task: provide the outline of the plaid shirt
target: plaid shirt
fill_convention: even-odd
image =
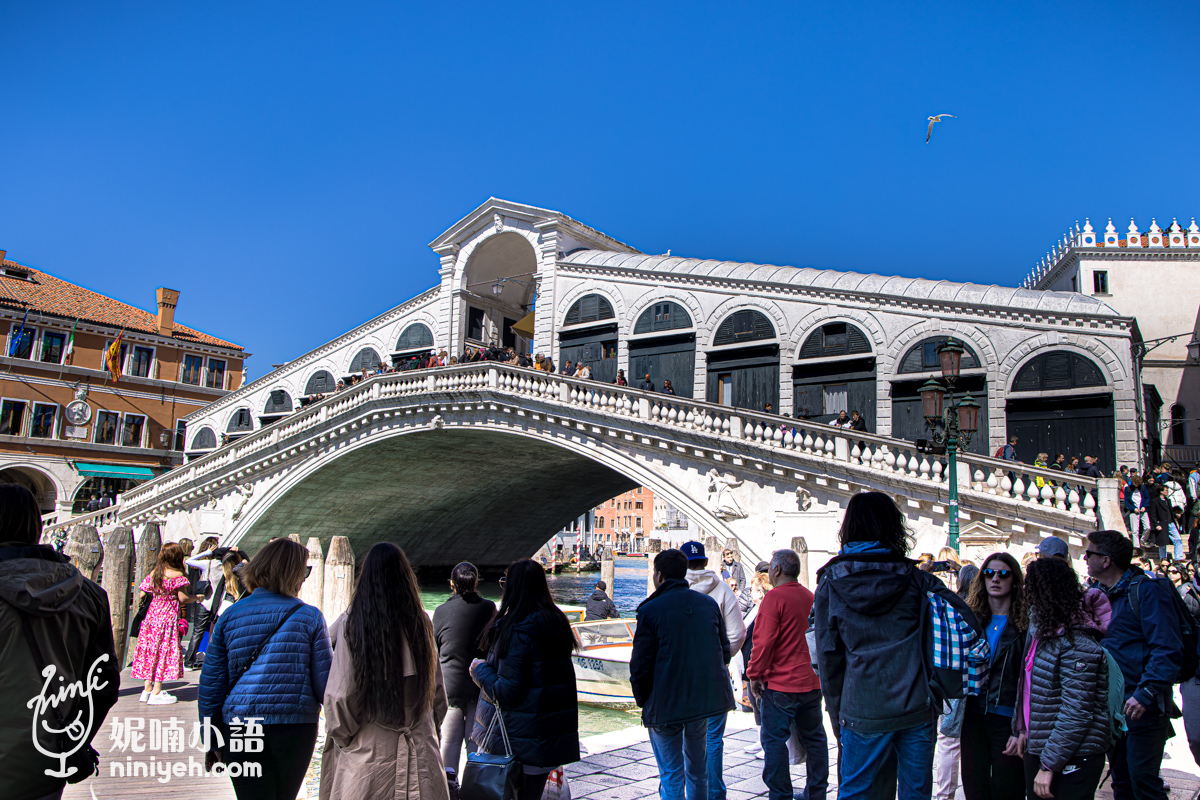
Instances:
[[[954,607],[934,592],[926,592],[931,608],[933,639],[933,665],[938,668],[961,671],[963,676],[963,696],[978,695],[985,688],[990,662],[990,649],[986,638],[979,635]]]

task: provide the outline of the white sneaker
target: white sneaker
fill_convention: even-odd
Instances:
[[[755,755],[756,760],[757,759],[764,759],[765,761],[765,753],[760,749]]]
[[[162,705],[173,704],[177,702],[177,698],[174,696],[162,690],[160,693],[151,695],[147,701],[147,705]]]
[[[755,754],[763,751],[763,749],[760,743],[754,743],[744,748],[743,747],[743,752],[750,754]]]
[[[145,703],[151,695],[150,691],[143,690],[140,695],[139,702]]]

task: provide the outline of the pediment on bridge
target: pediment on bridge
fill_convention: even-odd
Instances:
[[[961,552],[964,557],[974,559],[978,564],[981,559],[999,550],[1007,549],[1011,539],[1011,534],[980,521],[972,521],[961,529],[959,539]]]
[[[455,252],[489,226],[499,232],[512,227],[530,227],[540,230],[554,229],[569,235],[563,238],[578,246],[594,249],[636,254],[640,251],[560,212],[492,197],[462,218],[429,244],[430,248],[441,255]]]

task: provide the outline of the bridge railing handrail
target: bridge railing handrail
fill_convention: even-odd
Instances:
[[[945,484],[945,465],[941,457],[919,450],[915,442],[803,420],[562,375],[498,362],[483,361],[451,366],[378,374],[300,409],[275,422],[125,493],[125,507],[132,507],[338,416],[341,412],[386,396],[480,390],[533,395],[541,399],[623,415],[684,430],[694,430],[821,458],[841,461]],[[1087,515],[1095,514],[1095,479],[976,454],[959,452],[961,488]],[[80,517],[61,524],[80,524]]]
[[[111,524],[115,524],[118,520],[122,505],[123,495],[117,497],[111,506],[91,512],[87,512],[83,514],[43,525],[43,535],[55,533],[76,525],[91,524],[99,528]]]

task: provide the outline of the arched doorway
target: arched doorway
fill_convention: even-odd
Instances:
[[[869,338],[858,326],[845,322],[829,322],[820,326],[806,337],[797,355],[797,362],[793,367],[793,413],[797,418],[825,422],[835,420],[841,411],[859,411],[866,421],[869,431],[877,431],[876,408],[876,365]]]
[[[1017,458],[1031,464],[1039,452],[1047,452],[1051,458],[1058,452],[1070,456],[1097,455],[1100,469],[1109,475],[1116,469],[1115,418],[1112,393],[1099,366],[1089,358],[1071,351],[1054,350],[1040,354],[1027,362],[1017,371],[1010,387],[1006,406],[1007,436],[1018,436]]]
[[[683,306],[671,301],[655,302],[638,317],[628,344],[629,354],[629,369],[628,378],[630,385],[637,386],[648,372],[656,388],[661,389],[664,380],[670,380],[676,396],[694,398],[695,350],[695,334],[691,317]]]
[[[293,402],[289,393],[283,389],[275,389],[269,393],[261,415],[259,417],[260,425],[265,426],[285,417],[293,411]]]
[[[12,483],[24,486],[32,493],[42,513],[46,514],[54,511],[58,495],[54,481],[40,470],[30,467],[10,466],[0,469],[0,483]]]
[[[612,305],[608,299],[598,294],[589,294],[576,300],[568,310],[559,333],[559,360],[560,370],[569,360],[576,367],[584,363],[590,368],[592,380],[604,383],[612,383],[616,378],[617,362],[618,327]]]
[[[529,352],[529,341],[512,332],[512,327],[532,310],[536,295],[537,254],[527,238],[519,233],[508,231],[490,237],[473,252],[463,274],[462,281],[456,291],[458,306],[458,334],[453,345],[455,354],[461,353],[464,347],[511,346],[519,352]]]
[[[923,417],[919,388],[930,378],[942,378],[938,350],[951,336],[935,336],[921,340],[908,349],[895,368],[896,377],[891,381],[892,419],[892,437],[913,441],[928,440],[931,435]],[[972,439],[967,451],[983,455],[989,455],[987,384],[986,372],[976,350],[956,337],[954,341],[965,348],[960,364],[960,376],[955,384],[955,397],[960,398],[968,391],[980,405],[979,432]]]
[[[707,354],[707,401],[761,412],[769,402],[773,411],[779,414],[779,347],[775,328],[765,314],[753,309],[734,311],[717,326],[711,349]]]

